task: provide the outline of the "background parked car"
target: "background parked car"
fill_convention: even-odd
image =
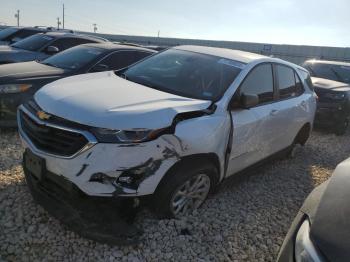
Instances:
[[[77,45],[88,43],[101,43],[106,41],[102,39],[84,35],[79,35],[70,33],[52,32],[47,33],[42,33],[34,35],[22,40],[17,42],[10,46],[0,46],[0,64],[4,64],[37,60],[42,60],[52,55]]]
[[[310,73],[312,77],[324,78],[341,82],[349,83],[350,85],[350,63],[344,62],[333,61],[315,60],[306,60],[308,61],[304,62],[303,67],[307,69]]]
[[[330,128],[334,132],[339,135],[341,135],[345,133],[349,124],[350,110],[350,88],[349,84],[321,78],[311,77],[312,81],[315,91],[318,96],[318,100],[317,109],[315,120],[315,125]]]
[[[51,31],[58,31],[58,30],[54,28],[50,27],[41,27],[37,26],[35,27],[9,27],[4,29],[0,31],[0,46],[3,45],[7,45],[12,44],[28,37],[38,33],[43,33]],[[59,30],[59,31],[63,31],[73,33],[73,31],[71,30]]]
[[[77,46],[50,57],[42,61],[35,61],[12,64],[8,64],[0,66],[0,126],[16,126],[16,111],[18,106],[30,99],[37,90],[46,84],[53,81],[64,77],[91,72],[96,72],[122,69],[156,52],[148,49],[130,46],[111,44],[113,43],[99,43],[95,44],[86,44]]]
[[[349,261],[350,255],[350,219],[350,207],[349,203],[350,195],[350,158],[338,165],[331,178],[312,191],[304,203],[293,222],[281,248],[277,262],[297,262],[308,261],[321,262],[330,261],[345,262]]]

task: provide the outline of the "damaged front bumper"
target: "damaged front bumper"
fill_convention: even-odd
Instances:
[[[180,139],[171,134],[162,136],[157,139],[148,142],[133,144],[99,143],[95,140],[91,141],[92,134],[87,131],[68,128],[50,124],[42,121],[35,116],[27,115],[31,117],[35,122],[30,123],[30,127],[34,130],[41,129],[40,132],[48,133],[45,141],[55,139],[55,137],[50,137],[50,129],[62,130],[58,132],[73,132],[86,137],[88,141],[86,145],[73,155],[68,157],[63,157],[46,152],[36,147],[23,128],[29,122],[24,123],[20,112],[18,121],[19,129],[19,133],[21,137],[25,148],[29,149],[37,156],[45,160],[45,169],[53,174],[60,176],[71,182],[87,195],[94,196],[114,197],[117,196],[128,196],[130,197],[148,195],[154,193],[159,183],[168,170],[177,162],[184,153],[184,148]],[[38,135],[34,135],[35,140]]]
[[[82,236],[97,241],[113,245],[118,244],[136,244],[143,232],[132,224],[134,218],[136,214],[136,210],[134,203],[134,199],[112,198],[108,199],[100,197],[90,197],[86,195],[73,184],[67,180],[42,168],[40,177],[38,177],[28,170],[26,163],[31,152],[25,151],[23,161],[23,167],[27,183],[31,193],[36,202],[43,206],[50,214],[59,220],[71,230],[76,232]]]

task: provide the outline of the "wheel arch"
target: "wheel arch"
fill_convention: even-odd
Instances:
[[[213,165],[217,170],[217,175],[215,183],[219,183],[220,179],[220,172],[221,168],[220,165],[219,156],[215,153],[198,153],[200,154],[195,154],[184,156],[171,167],[169,169],[162,178],[158,184],[155,191],[156,193],[159,188],[161,188],[162,184],[166,182],[167,178],[175,172],[180,168],[187,167],[191,168],[190,167],[194,165],[199,165],[204,162],[209,162],[213,164]]]
[[[311,123],[307,122],[301,127],[296,136],[293,142],[293,144],[297,144],[304,145],[308,139],[310,135],[311,131]]]

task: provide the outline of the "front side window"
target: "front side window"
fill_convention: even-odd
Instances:
[[[50,36],[43,34],[38,34],[26,38],[20,41],[19,41],[12,45],[13,47],[22,49],[30,51],[37,51],[53,40],[54,38]]]
[[[219,100],[240,72],[244,64],[236,61],[210,55],[187,51],[174,49],[169,49],[132,66],[123,73],[128,80],[163,91],[182,96],[199,99],[215,101]]]
[[[80,69],[89,63],[99,58],[103,53],[103,49],[85,46],[77,46],[59,53],[44,60],[41,63],[60,68],[70,70],[76,70]]]
[[[285,66],[280,65],[276,65],[277,76],[277,80],[279,89],[279,98],[282,99],[286,99],[292,97],[298,96],[297,92],[296,81],[294,71],[293,69]]]
[[[273,79],[272,68],[272,64],[264,64],[256,67],[250,72],[242,84],[240,88],[240,92],[249,95],[257,95],[259,99],[259,104],[267,103],[268,102],[273,101],[274,97]]]

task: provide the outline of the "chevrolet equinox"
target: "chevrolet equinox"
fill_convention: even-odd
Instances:
[[[149,195],[156,213],[161,217],[181,217],[200,207],[212,190],[227,177],[279,153],[291,151],[294,145],[305,143],[312,128],[316,105],[316,99],[308,72],[301,67],[282,60],[235,50],[195,46],[179,46],[154,55],[121,71],[111,71],[72,76],[47,84],[35,94],[34,99],[21,106],[18,111],[19,132],[25,147],[23,166],[28,184],[37,185],[50,195],[52,182],[68,194],[74,190],[91,197],[134,198]]]

